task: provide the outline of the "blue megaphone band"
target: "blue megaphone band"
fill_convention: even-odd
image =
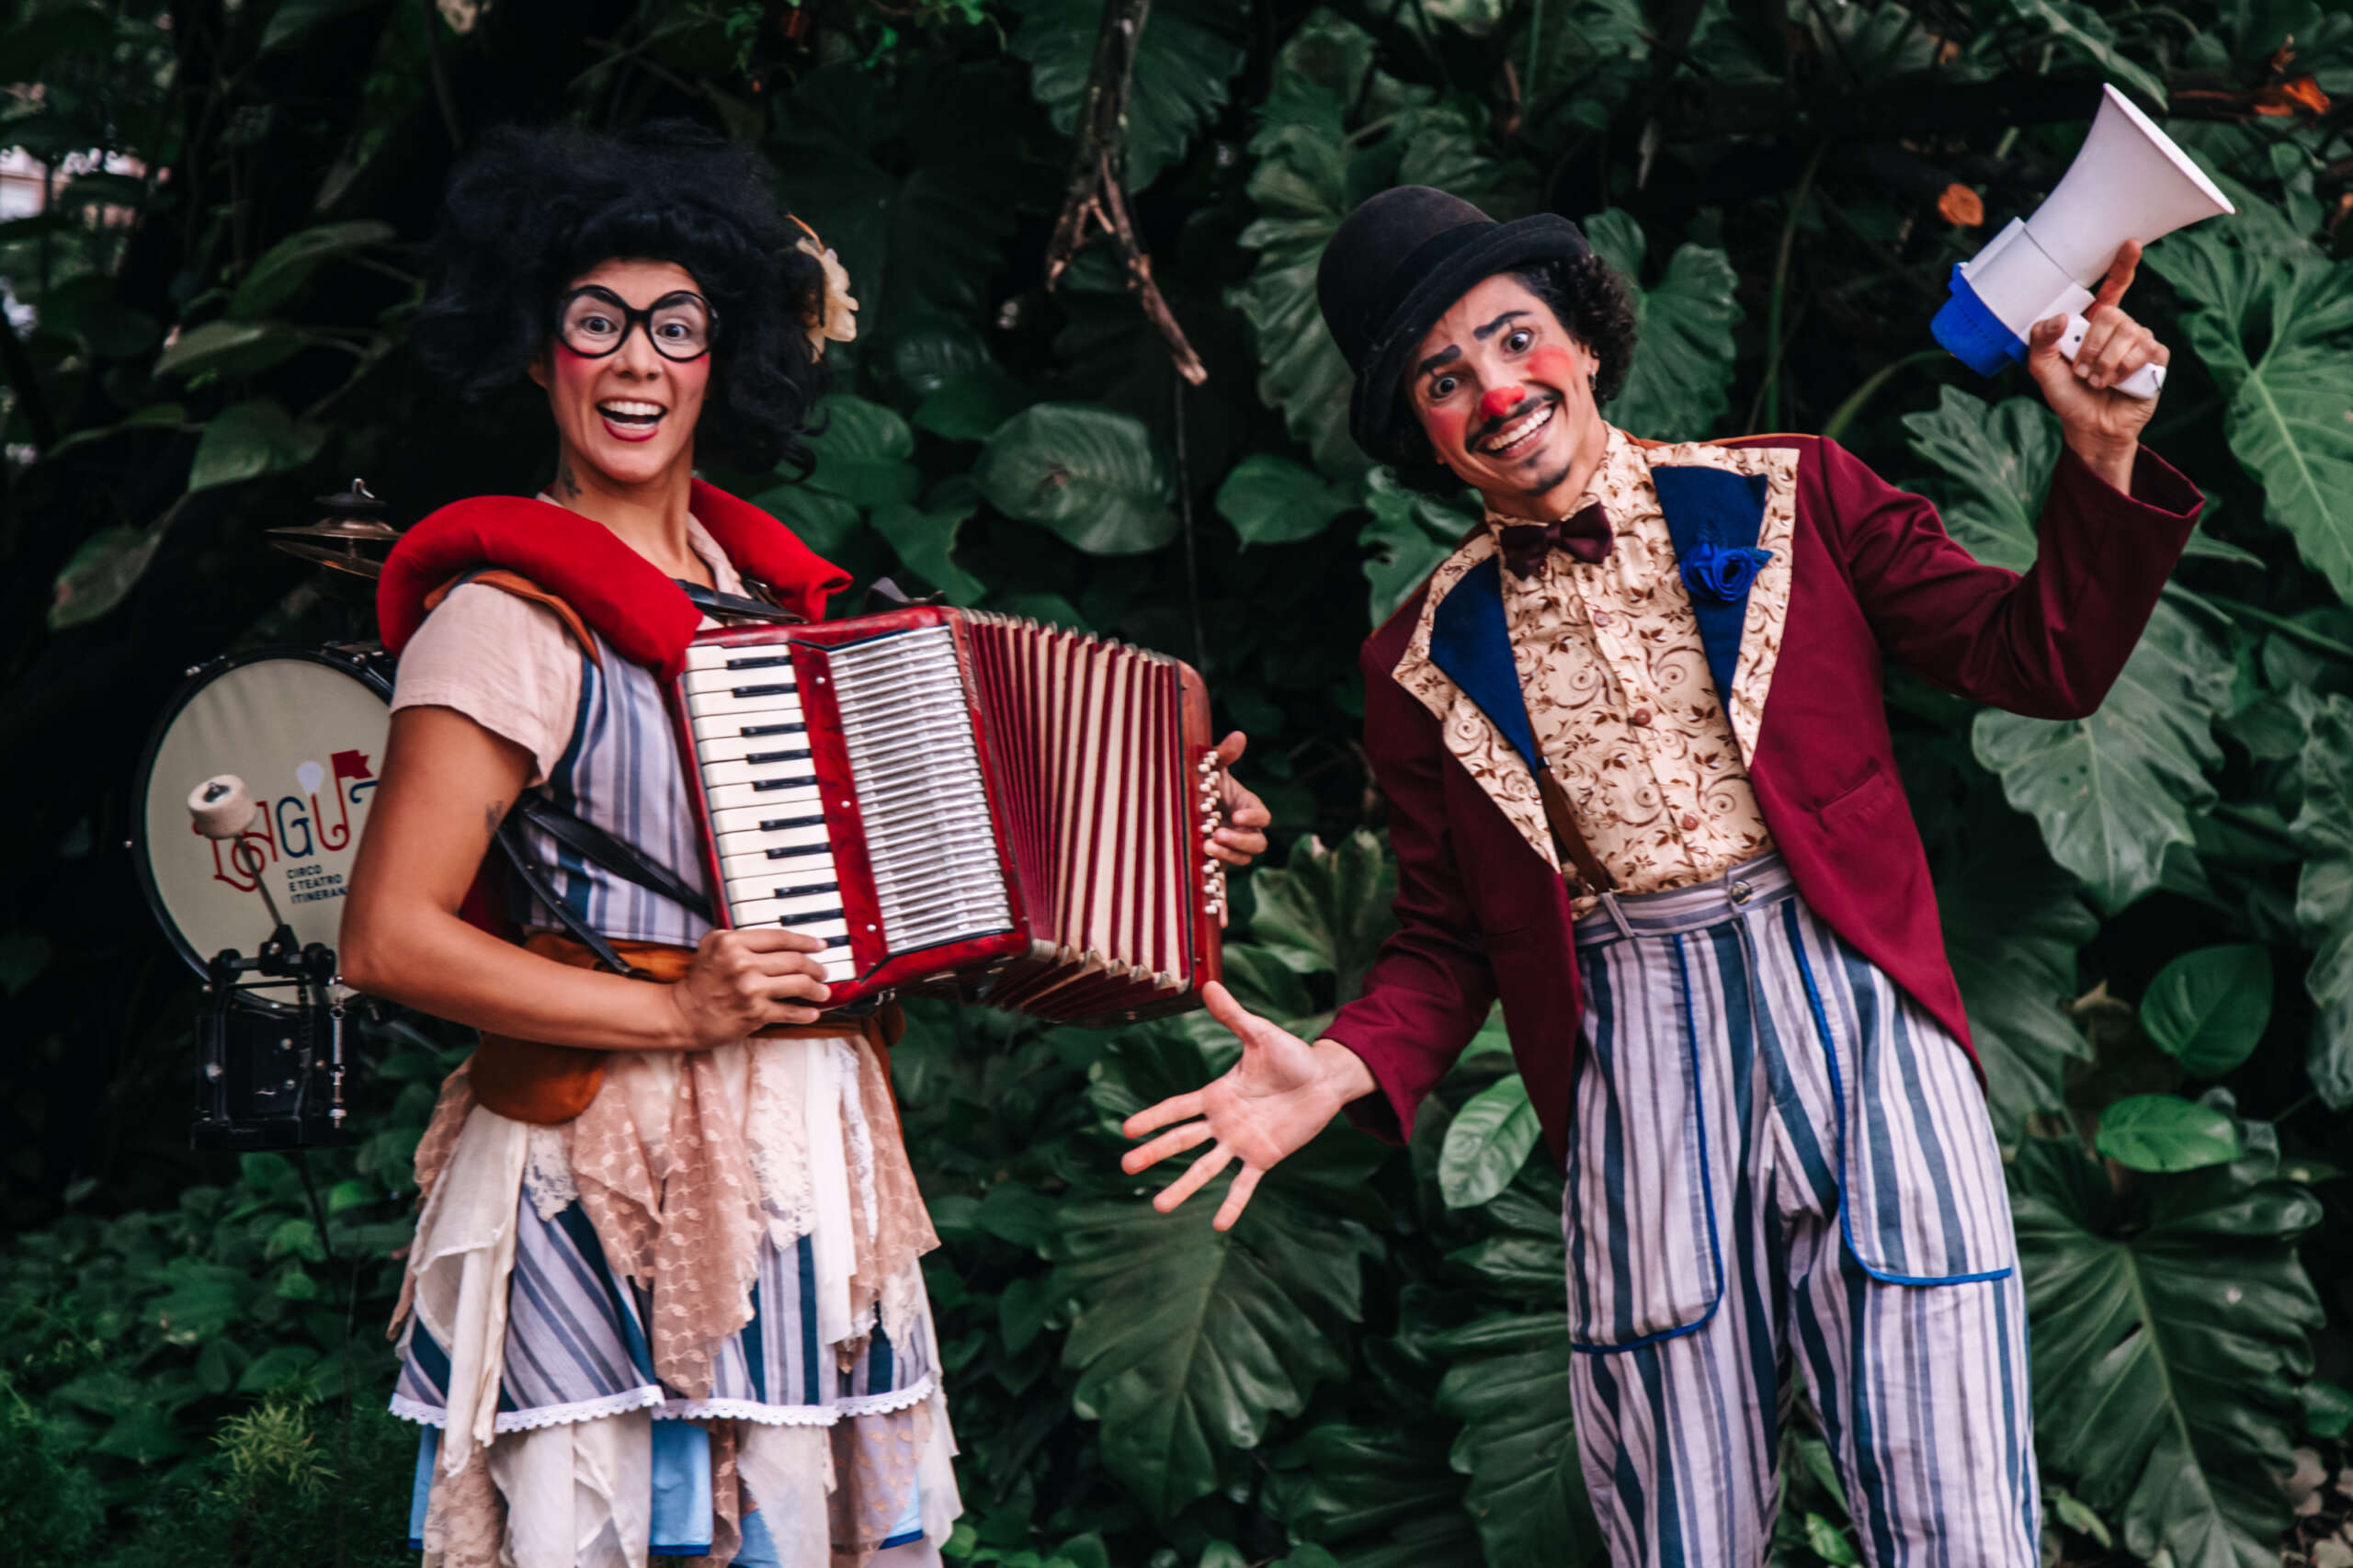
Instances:
[[[1931,321],[1931,333],[1940,345],[1981,375],[1993,376],[2009,364],[2023,361],[2028,346],[1983,301],[1966,279],[1961,266],[1955,265],[1949,280],[1950,297]]]

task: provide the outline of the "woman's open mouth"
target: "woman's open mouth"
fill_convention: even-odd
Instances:
[[[1532,410],[1515,418],[1499,431],[1481,442],[1478,449],[1482,455],[1508,458],[1522,454],[1540,439],[1553,419],[1556,403],[1547,400]]]
[[[608,400],[596,405],[608,433],[618,439],[633,442],[650,439],[668,410],[659,403],[632,400]]]

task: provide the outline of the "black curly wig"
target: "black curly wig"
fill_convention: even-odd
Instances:
[[[1593,388],[1597,405],[1607,405],[1622,391],[1631,365],[1637,335],[1637,312],[1627,283],[1615,269],[1597,256],[1543,261],[1511,273],[1549,306],[1564,328],[1599,359]],[[1404,484],[1425,494],[1451,496],[1463,489],[1463,482],[1435,458],[1403,387],[1399,393],[1400,418],[1393,423],[1399,449],[1384,455]]]
[[[572,280],[608,259],[674,261],[691,274],[716,314],[711,384],[698,430],[698,453],[754,472],[787,466],[805,476],[814,458],[801,438],[827,381],[805,335],[804,319],[821,301],[824,277],[819,260],[795,248],[801,231],[779,214],[763,164],[751,151],[686,121],[665,119],[619,134],[572,125],[494,128],[455,170],[433,247],[430,286],[413,324],[412,339],[426,365],[472,401],[521,378],[551,340],[557,299]]]

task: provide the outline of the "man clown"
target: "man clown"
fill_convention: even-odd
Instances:
[[[1394,1142],[1499,999],[1518,1067],[1564,1178],[1573,1408],[1583,1474],[1617,1568],[1748,1568],[1764,1563],[1779,1502],[1779,1434],[1802,1385],[1840,1471],[1867,1562],[2037,1568],[2040,1524],[2021,1292],[2003,1177],[1919,836],[1900,786],[1881,694],[1891,661],[1968,699],[2055,720],[2094,712],[2127,660],[2203,504],[2196,489],[2137,441],[2154,406],[2113,388],[2168,351],[2119,309],[2140,251],[2120,251],[2072,364],[2058,352],[2059,320],[2035,328],[2027,366],[2063,426],[2064,447],[2041,514],[2040,560],[2023,576],[1976,562],[1947,536],[1929,504],[1891,486],[1830,439],[1783,434],[1661,446],[1608,426],[1598,410],[1625,381],[1634,330],[1625,287],[1559,216],[1499,223],[1445,192],[1408,186],[1366,200],[1336,232],[1318,272],[1322,313],[1354,373],[1351,431],[1366,453],[1426,488],[1475,487],[1486,521],[1363,646],[1366,751],[1388,801],[1400,920],[1363,990],[1310,1045],[1209,988],[1209,1006],[1244,1045],[1230,1073],[1131,1118],[1128,1171],[1212,1143],[1155,1201],[1169,1210],[1235,1159],[1242,1165],[1214,1222],[1231,1225],[1266,1169],[1311,1140],[1337,1110]]]

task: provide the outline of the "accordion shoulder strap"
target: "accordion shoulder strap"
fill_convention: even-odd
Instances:
[[[671,901],[706,922],[713,917],[710,898],[676,872],[632,845],[543,798],[527,794],[517,801],[509,820],[519,817],[607,872]]]
[[[608,941],[574,914],[551,881],[545,868],[524,842],[515,816],[511,813],[496,831],[494,839],[539,903],[550,911],[565,931],[611,972],[632,976],[640,972],[621,957]]]

